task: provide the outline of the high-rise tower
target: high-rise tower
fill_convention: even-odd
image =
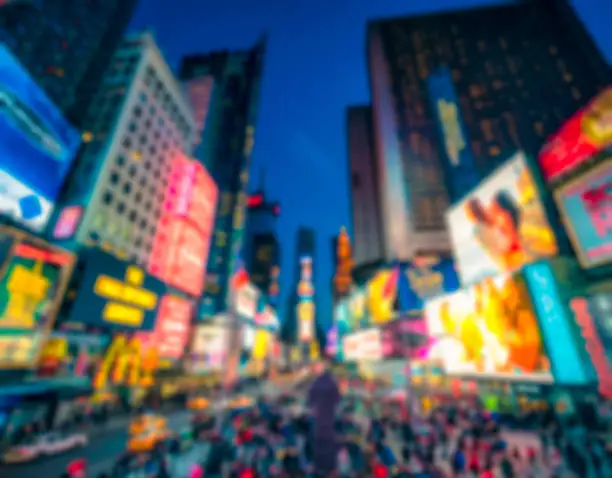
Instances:
[[[444,219],[444,210],[519,149],[534,157],[548,136],[610,81],[610,68],[566,0],[526,0],[506,5],[414,17],[375,21],[368,26],[367,42],[382,212],[384,253],[387,259],[408,260],[420,253],[446,252],[449,248]]]

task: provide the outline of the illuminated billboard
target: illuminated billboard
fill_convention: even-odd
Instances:
[[[535,310],[539,319],[540,329],[552,367],[555,380],[559,385],[575,385],[582,386],[592,383],[590,373],[585,369],[585,365],[578,348],[581,344],[577,343],[577,335],[570,321],[570,316],[566,306],[561,297],[553,270],[547,261],[542,261],[528,266],[523,270],[523,276],[530,291]]]
[[[389,359],[398,359],[402,358],[421,359],[427,358],[428,352],[431,345],[431,341],[429,337],[425,320],[422,318],[414,318],[401,318],[383,325],[381,329],[381,338],[384,358]]]
[[[12,218],[18,223],[36,232],[43,232],[52,213],[55,201],[64,181],[80,143],[80,133],[66,122],[59,110],[36,84],[23,67],[12,55],[5,46],[0,45],[0,135],[2,139],[0,146],[0,213]]]
[[[196,325],[194,332],[194,338],[192,344],[190,364],[192,373],[200,374],[215,371],[222,371],[226,364],[227,354],[229,339],[229,329],[225,326],[221,324],[228,320],[224,317],[221,323],[206,324]]]
[[[432,110],[435,116],[441,141],[444,146],[445,160],[444,164],[450,195],[453,202],[457,200],[479,183],[479,178],[476,168],[473,154],[467,139],[466,129],[462,118],[450,68],[442,67],[430,74],[426,82]]]
[[[298,323],[298,340],[301,342],[309,342],[315,339],[315,311],[314,294],[312,257],[305,256],[300,259],[300,280],[298,284],[297,293],[299,299],[296,308],[296,315]]]
[[[581,330],[583,340],[598,380],[598,388],[601,395],[608,399],[612,399],[612,296],[611,292],[604,292],[588,297],[577,297],[571,300],[571,307],[575,319]]]
[[[235,292],[235,312],[243,319],[254,320],[257,314],[260,296],[258,289],[253,284],[249,282]]]
[[[554,256],[558,251],[556,240],[523,154],[519,153],[499,168],[462,202],[449,209],[446,218],[459,277],[462,285],[468,285],[478,282],[485,277],[513,271],[539,259]]]
[[[2,253],[0,273],[0,369],[23,368],[33,367],[54,323],[60,303],[63,299],[74,264],[74,256],[68,252],[50,245],[33,237],[12,229],[2,228],[0,234]]]
[[[161,298],[165,292],[165,285],[157,279],[147,274],[140,268],[120,260],[100,250],[91,249],[83,254],[84,267],[77,294],[70,310],[69,322],[82,323],[99,326],[129,330],[153,330],[157,316]]]
[[[211,239],[218,192],[216,185],[204,167],[200,163],[180,155],[174,158],[166,192],[163,211],[158,223],[151,253],[149,259],[148,272],[162,280],[162,281],[194,296],[199,297],[203,291],[206,268]]]
[[[189,339],[193,304],[188,300],[172,295],[163,295],[161,299],[156,319],[154,328],[152,332],[138,332],[137,336],[145,348],[152,347],[156,349],[160,358],[164,358],[172,360],[177,360],[182,357]]]
[[[587,172],[565,184],[556,190],[554,195],[563,221],[578,258],[582,266],[587,269],[612,263],[612,157],[608,157],[606,161]]]
[[[383,351],[381,339],[381,331],[377,328],[366,329],[348,335],[343,338],[343,359],[346,361],[375,361],[383,359]]]
[[[487,279],[469,288],[458,291],[450,295],[428,302],[425,312],[428,332],[434,340],[428,358],[442,361],[447,373],[453,375],[476,375],[510,379],[548,382],[552,381],[551,367],[543,343],[536,315],[524,278],[507,274]]]
[[[612,129],[609,118],[612,113],[612,88],[608,88],[589,103],[586,107],[579,111],[567,121],[563,125],[560,130],[551,137],[539,153],[538,161],[545,180],[550,182],[555,180],[563,174],[571,171],[600,151],[612,146]]]

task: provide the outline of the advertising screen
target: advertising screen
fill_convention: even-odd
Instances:
[[[545,181],[553,181],[561,175],[574,169],[598,152],[612,145],[612,130],[609,123],[609,117],[612,111],[612,88],[608,88],[589,103],[587,107],[579,111],[567,121],[563,125],[559,131],[550,138],[539,153],[538,161],[544,177]]]
[[[348,335],[343,338],[343,357],[345,361],[366,361],[381,360],[383,356],[380,329],[372,328],[373,329],[364,330]]]
[[[540,329],[552,367],[553,374],[556,382],[561,385],[586,385],[591,382],[590,377],[584,367],[584,363],[578,350],[577,335],[574,331],[558,290],[557,281],[549,262],[542,261],[528,266],[524,269],[523,274],[530,292],[536,312],[540,320]]]
[[[259,292],[256,287],[249,283],[243,286],[236,292],[235,299],[235,309],[238,315],[244,319],[253,320],[257,313],[259,298]]]
[[[223,369],[226,363],[227,350],[229,329],[221,325],[215,324],[205,324],[195,326],[194,337],[191,352],[191,365],[193,373],[204,373],[212,371],[219,371]]]
[[[182,155],[178,155],[174,160],[168,182],[163,211],[158,223],[148,266],[149,272],[166,283],[192,295],[200,297],[203,289],[205,272],[212,233],[218,191],[214,182],[206,170],[201,164]]]
[[[142,332],[138,334],[142,342],[146,342],[148,347],[153,347],[158,351],[159,357],[174,360],[180,359],[184,354],[189,338],[193,304],[189,301],[182,298],[171,295],[164,295],[161,299],[153,332]]]
[[[28,368],[33,366],[43,345],[49,331],[54,323],[60,302],[63,298],[74,261],[72,254],[37,241],[20,238],[16,235],[12,244],[12,249],[2,263],[0,279],[0,369],[15,368]],[[5,230],[1,232],[5,237],[10,234]]]
[[[536,315],[524,279],[520,276],[506,274],[487,279],[471,287],[429,302],[426,307],[426,319],[428,332],[434,340],[428,358],[442,361],[447,373],[455,375],[481,375],[490,377],[548,382],[552,380],[550,363],[545,352]]]
[[[446,218],[459,277],[462,285],[469,285],[479,281],[486,277],[513,271],[539,259],[556,255],[558,250],[554,234],[548,222],[544,208],[538,196],[536,187],[522,153],[518,153],[490,176],[473,192],[463,201],[447,211]]]
[[[382,326],[381,338],[384,358],[389,359],[407,358],[420,359],[426,358],[431,345],[431,341],[428,334],[426,324],[423,318],[402,318],[388,323]]]
[[[161,298],[165,292],[165,285],[157,279],[147,274],[140,268],[120,260],[100,250],[91,249],[83,254],[84,267],[77,294],[70,311],[69,322],[84,323],[91,325],[121,329],[146,331],[154,328]]]
[[[563,221],[574,248],[581,264],[585,269],[612,263],[612,156],[603,163],[559,188],[555,192],[555,198]]]
[[[591,360],[598,382],[598,388],[601,395],[608,399],[612,398],[612,293],[604,292],[588,297],[577,297],[572,299],[571,306],[576,322],[580,327],[586,350]]]
[[[0,146],[0,212],[12,218],[18,223],[36,232],[42,232],[46,226],[53,209],[56,198],[67,174],[80,143],[80,133],[67,123],[58,109],[46,96],[30,77],[21,64],[16,60],[5,46],[0,45],[0,135],[2,139]]]
[[[436,118],[440,137],[444,146],[445,158],[445,169],[448,180],[451,199],[455,201],[461,198],[464,194],[478,184],[479,178],[475,165],[473,154],[467,141],[466,129],[461,115],[450,69],[444,67],[437,70],[428,77],[426,82],[432,110]]]

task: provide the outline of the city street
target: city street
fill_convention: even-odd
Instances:
[[[98,473],[110,470],[120,454],[125,451],[128,436],[126,422],[110,421],[106,430],[99,430],[91,435],[89,445],[83,449],[78,449],[53,457],[43,458],[32,463],[19,465],[0,465],[2,478],[57,478],[65,471],[67,464],[76,459],[85,457],[94,476]],[[190,412],[182,411],[168,415],[168,424],[176,432],[189,425]]]

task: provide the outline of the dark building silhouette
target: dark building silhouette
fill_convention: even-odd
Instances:
[[[469,155],[477,178],[485,177],[517,150],[523,150],[533,158],[548,136],[610,81],[610,69],[575,13],[566,0],[524,0],[505,5],[413,17],[374,21],[368,25],[367,39],[377,160],[379,167],[384,251],[387,259],[409,260],[418,253],[447,251],[449,247],[443,215],[449,204],[449,184],[456,180],[469,185],[465,170],[455,175],[449,146]],[[444,94],[457,97],[455,106],[445,98],[443,114],[454,116],[453,132],[442,131],[438,120],[440,101],[432,93],[432,78],[444,79],[445,70],[448,76]],[[456,130],[465,130],[465,138],[460,138]]]
[[[264,37],[252,49],[245,51],[223,51],[185,57],[181,63],[180,76],[186,86],[189,99],[194,107],[198,135],[196,140],[194,156],[205,165],[219,187],[219,199],[216,217],[214,237],[210,249],[207,274],[207,284],[200,312],[201,318],[210,317],[227,309],[229,279],[236,267],[237,258],[242,257],[247,211],[247,189],[251,167],[251,158],[259,101],[260,85],[266,46],[266,41]]]
[[[10,2],[2,8],[0,16],[0,41],[6,44],[26,67],[30,74],[75,125],[80,126],[98,88],[104,73],[129,23],[137,4],[137,0],[31,0]],[[126,71],[130,66],[127,56],[124,60]]]
[[[352,106],[348,108],[346,113],[351,200],[352,236],[354,262],[359,265],[381,259],[383,255],[382,242],[381,213],[379,187],[378,167],[375,154],[375,144],[372,126],[372,108],[368,106]]]

